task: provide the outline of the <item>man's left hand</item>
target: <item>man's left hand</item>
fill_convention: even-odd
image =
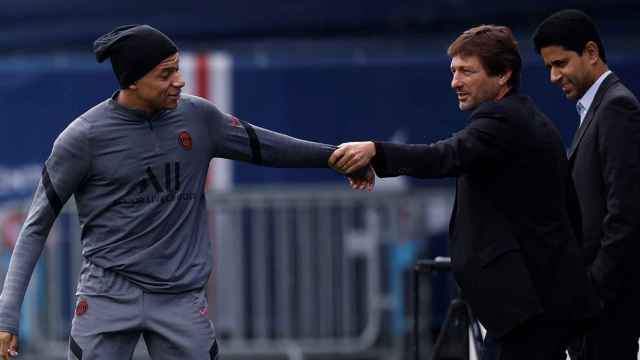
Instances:
[[[372,192],[375,185],[375,174],[370,165],[366,169],[362,169],[357,172],[358,177],[353,175],[357,175],[356,174],[352,174],[346,175],[352,188],[356,190],[364,190]],[[363,175],[359,174],[365,170]]]

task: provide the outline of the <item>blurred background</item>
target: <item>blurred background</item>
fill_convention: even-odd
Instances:
[[[0,15],[0,224],[0,275],[2,279],[42,167],[56,137],[70,121],[112,94],[118,88],[109,63],[97,64],[92,53],[93,39],[119,25],[146,22],[172,37],[181,49],[181,69],[187,82],[186,92],[209,98],[225,111],[253,124],[305,139],[334,144],[348,141],[372,139],[425,144],[448,136],[465,125],[466,115],[459,112],[450,81],[446,48],[460,32],[474,25],[492,23],[510,26],[519,41],[524,63],[521,87],[559,127],[568,146],[578,121],[573,102],[566,101],[558,88],[549,83],[548,75],[529,40],[536,25],[553,11],[568,7],[583,9],[599,24],[610,66],[634,93],[640,94],[640,32],[636,24],[640,1],[493,0],[489,1],[449,0],[384,0],[177,1],[155,0],[89,2],[78,0],[3,0]],[[217,159],[212,162],[208,184],[210,236],[214,250],[214,273],[209,285],[210,318],[214,319],[224,359],[408,359],[411,351],[409,336],[412,327],[410,270],[416,259],[446,255],[447,230],[453,195],[452,180],[420,180],[401,178],[380,181],[372,194],[350,192],[344,179],[326,169],[304,170],[271,169]],[[21,346],[24,359],[65,359],[80,257],[79,226],[71,200],[55,225],[33,277],[22,311]],[[446,275],[427,276],[421,289],[421,347],[428,349],[442,322],[453,286]],[[135,359],[149,359],[142,343]]]

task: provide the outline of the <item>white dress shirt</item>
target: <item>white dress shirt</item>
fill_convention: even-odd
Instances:
[[[612,73],[609,69],[599,77],[578,101],[576,104],[576,108],[578,113],[580,117],[580,125],[581,125],[587,113],[600,86],[604,80],[608,75]]]

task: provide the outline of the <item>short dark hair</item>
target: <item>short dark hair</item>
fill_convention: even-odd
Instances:
[[[517,91],[520,85],[520,75],[522,64],[521,56],[518,50],[517,42],[513,36],[512,32],[508,27],[493,25],[481,25],[465,31],[450,45],[447,51],[448,56],[452,58],[456,56],[477,56],[485,70],[490,76],[496,76],[504,73],[510,69],[512,73],[507,83],[513,91]]]
[[[584,52],[586,45],[589,41],[593,41],[598,47],[600,58],[606,63],[605,49],[594,22],[587,14],[579,10],[571,9],[566,9],[555,13],[544,20],[535,31],[533,37],[533,42],[537,53],[539,54],[542,48],[550,46],[561,46],[566,50],[573,51],[580,55]]]

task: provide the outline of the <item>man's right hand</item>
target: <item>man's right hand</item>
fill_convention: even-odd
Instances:
[[[332,168],[344,174],[348,174],[358,170],[368,165],[376,153],[375,143],[369,141],[364,142],[353,142],[340,144],[337,149],[333,152],[328,161],[328,165]]]
[[[18,337],[8,332],[0,331],[0,353],[3,360],[8,360],[10,356],[15,358],[18,354],[17,349]]]

